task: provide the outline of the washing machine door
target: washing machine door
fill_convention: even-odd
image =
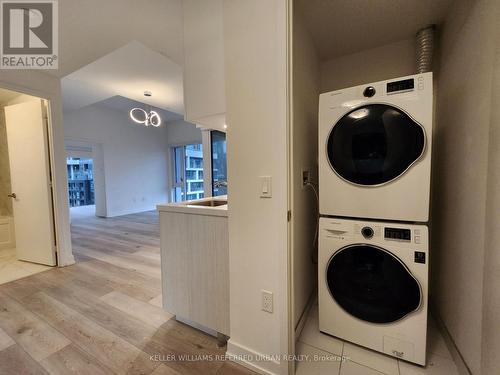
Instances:
[[[357,244],[345,247],[336,252],[329,261],[326,272],[327,285],[332,296],[339,305],[348,313],[362,320],[374,323],[389,323],[399,320],[419,308],[422,299],[420,285],[400,259],[386,250],[375,246],[364,244]]]
[[[387,104],[371,104],[356,108],[346,114],[333,126],[327,141],[327,154],[331,167],[340,177],[349,182],[356,185],[373,186],[384,184],[396,179],[407,171],[423,154],[425,146],[425,133],[424,128],[401,109]]]

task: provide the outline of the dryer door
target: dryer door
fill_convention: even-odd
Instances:
[[[374,323],[390,323],[400,319],[419,308],[422,299],[420,285],[407,268],[399,259],[386,250],[375,246],[363,244],[358,244],[345,247],[336,252],[329,261],[326,272],[327,283],[330,293],[337,303],[348,313],[362,320]]]
[[[384,104],[370,104],[354,109],[342,117],[334,126],[330,133],[327,143],[327,154],[331,167],[340,177],[349,182],[358,185],[373,186],[390,182],[405,173],[423,154],[425,146],[425,133],[423,127],[415,121],[407,114],[396,107]]]

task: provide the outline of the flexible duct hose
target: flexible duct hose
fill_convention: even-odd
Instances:
[[[417,73],[423,73],[428,72],[432,70],[432,65],[434,45],[434,26],[430,26],[425,28],[418,31],[416,35],[417,49]]]

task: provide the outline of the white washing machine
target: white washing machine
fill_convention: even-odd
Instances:
[[[319,159],[320,213],[324,215],[422,222],[428,222],[431,166],[431,147],[433,120],[433,88],[432,73],[424,73],[345,89],[321,94],[319,101]]]
[[[319,328],[322,332],[371,349],[414,363],[425,365],[428,300],[428,271],[429,265],[428,242],[428,231],[426,226],[383,222],[363,221],[329,218],[321,218],[318,270],[319,308]]]

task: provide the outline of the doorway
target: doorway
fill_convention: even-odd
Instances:
[[[0,263],[2,270],[0,277],[0,284],[46,270],[50,266],[57,265],[53,203],[53,193],[51,185],[52,172],[50,163],[49,134],[49,101],[40,98],[0,88]]]

